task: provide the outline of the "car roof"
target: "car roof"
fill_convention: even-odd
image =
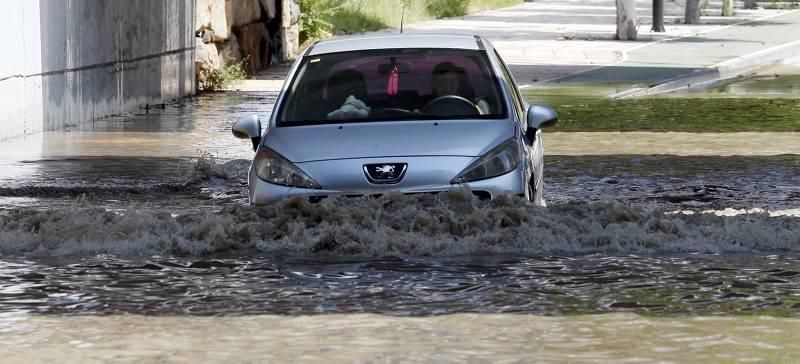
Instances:
[[[360,36],[350,37],[339,37],[329,40],[321,41],[315,44],[308,54],[312,56],[317,55],[340,52],[365,50],[380,49],[417,48],[434,48],[478,50],[484,47],[480,44],[481,38],[475,35],[455,34],[388,34],[386,35]]]

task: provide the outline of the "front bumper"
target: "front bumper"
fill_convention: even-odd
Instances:
[[[316,190],[278,185],[263,181],[255,175],[252,167],[249,176],[249,191],[250,203],[258,205],[271,204],[295,196],[306,196],[313,200],[336,195],[356,196],[365,195],[376,195],[394,192],[410,194],[443,192],[467,186],[477,195],[482,198],[494,198],[502,194],[522,195],[526,193],[527,178],[524,163],[520,163],[515,170],[497,177],[467,183],[463,185],[453,185],[449,182],[475,159],[471,157],[408,157],[399,159],[408,164],[408,171],[400,183],[392,185],[372,185],[363,173],[362,166],[366,164],[396,162],[399,158],[371,158],[299,163],[300,167],[322,185],[323,189]]]

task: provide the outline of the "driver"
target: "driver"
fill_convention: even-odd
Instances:
[[[450,62],[443,62],[438,64],[433,68],[432,75],[432,93],[433,99],[441,96],[452,95],[463,97],[472,102],[474,93],[469,84],[465,70],[457,66]],[[489,114],[489,105],[484,99],[480,99],[476,104],[481,114]]]
[[[432,72],[432,85],[433,87],[432,94],[434,98],[446,95],[455,95],[462,96],[463,93],[461,89],[461,78],[465,76],[465,72],[463,68],[455,66],[455,65],[449,62],[442,62],[435,66]]]

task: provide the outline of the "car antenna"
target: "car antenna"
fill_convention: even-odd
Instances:
[[[405,16],[407,0],[403,0],[403,6],[401,16],[400,33],[402,34],[404,30],[404,16]]]

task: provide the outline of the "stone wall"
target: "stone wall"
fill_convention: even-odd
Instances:
[[[219,69],[225,66],[246,60],[246,70],[252,74],[274,63],[280,63],[293,60],[297,56],[299,32],[298,30],[299,8],[292,0],[196,0],[195,30],[198,37],[197,52],[197,70],[198,74]]]
[[[81,125],[106,116],[133,111],[151,104],[159,104],[194,93],[194,0],[3,0],[0,16],[0,33],[5,35],[7,52],[0,62],[0,139]]]

